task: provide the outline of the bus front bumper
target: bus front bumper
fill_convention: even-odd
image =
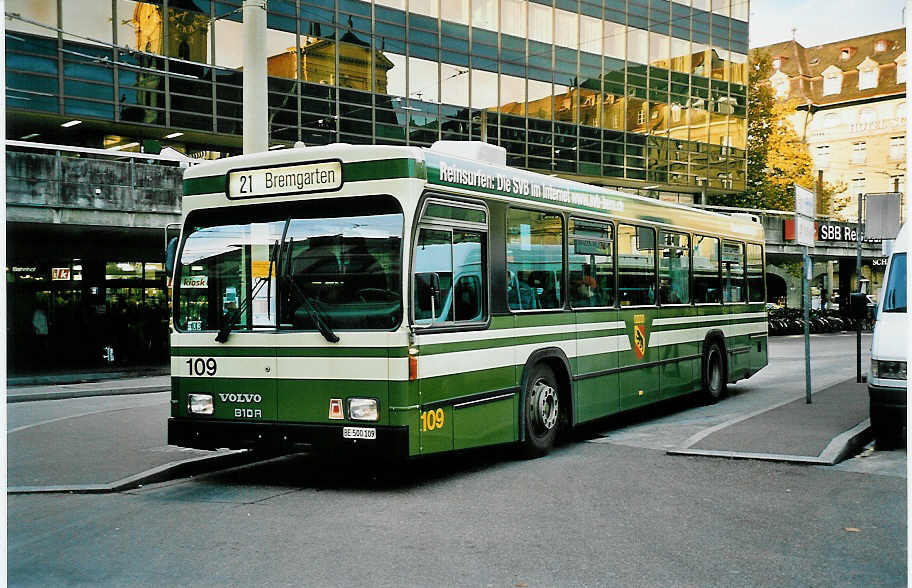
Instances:
[[[407,427],[380,426],[358,427],[376,430],[376,439],[351,439],[343,437],[343,428],[355,425],[335,425],[284,423],[266,423],[177,418],[168,418],[168,444],[199,449],[254,449],[281,452],[315,451],[320,453],[342,451],[357,455],[373,455],[404,459],[409,453],[409,435]]]

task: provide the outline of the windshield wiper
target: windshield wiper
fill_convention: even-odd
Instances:
[[[306,295],[296,283],[290,273],[291,263],[291,258],[293,247],[293,238],[289,241],[288,248],[284,250],[285,256],[284,260],[280,258],[277,264],[277,274],[282,283],[287,285],[291,291],[300,302],[321,333],[328,342],[337,343],[340,339],[333,331],[325,321],[324,316],[313,304],[312,300]]]
[[[314,305],[311,300],[299,287],[290,276],[285,276],[283,281],[288,285],[317,327],[320,332],[328,342],[337,343],[340,339],[326,323],[323,315]]]
[[[274,263],[278,269],[277,262],[280,261],[280,253],[284,244],[286,235],[290,222],[290,217],[287,217],[284,228],[281,241],[275,241],[269,261],[269,267],[267,276],[261,277],[238,307],[229,315],[227,312],[223,318],[223,322],[215,339],[216,342],[222,343],[226,342],[237,321],[245,310],[249,307],[252,301],[265,284],[269,285],[267,292],[267,311],[270,306],[269,301],[271,298],[271,285]]]

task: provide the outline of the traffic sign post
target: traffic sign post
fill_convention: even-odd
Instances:
[[[809,327],[810,292],[810,283],[812,276],[812,262],[807,248],[814,246],[815,232],[816,202],[815,193],[796,185],[794,188],[795,192],[795,216],[796,242],[803,246],[803,309],[805,349],[806,403],[812,403],[811,392],[810,350]]]

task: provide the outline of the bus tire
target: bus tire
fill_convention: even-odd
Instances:
[[[721,399],[725,394],[727,387],[727,373],[724,351],[717,340],[710,340],[704,349],[701,371],[702,389],[702,398],[705,403],[712,404]]]
[[[558,381],[552,369],[546,363],[538,363],[533,367],[524,389],[522,410],[524,433],[524,440],[522,444],[522,452],[525,457],[530,458],[539,457],[547,454],[554,446],[560,422],[561,408]]]

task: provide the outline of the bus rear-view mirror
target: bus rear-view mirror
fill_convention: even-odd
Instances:
[[[166,247],[165,268],[168,276],[172,275],[174,270],[178,239],[175,237],[170,239]]]

